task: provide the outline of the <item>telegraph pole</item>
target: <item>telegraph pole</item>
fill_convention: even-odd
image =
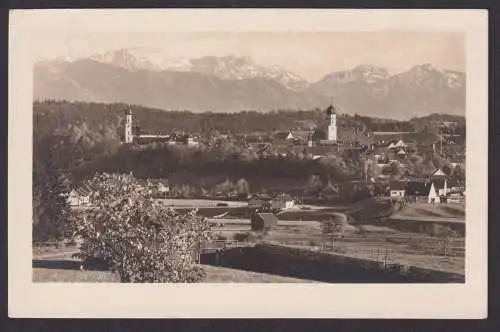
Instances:
[[[442,158],[443,154],[443,140],[442,127],[440,127],[440,155]]]

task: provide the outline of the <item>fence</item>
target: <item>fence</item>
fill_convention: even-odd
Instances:
[[[338,241],[333,244],[327,241],[321,243],[318,249],[322,252],[334,252],[341,255],[359,257],[368,258],[380,263],[384,263],[384,266],[388,264],[392,264],[394,259],[395,253],[411,255],[416,254],[429,255],[433,257],[465,257],[465,247],[463,243],[457,243],[452,241],[440,240],[435,241],[430,241],[414,244],[422,247],[416,252],[405,252],[405,250],[395,250],[389,247],[367,247],[363,248],[347,246],[343,242],[341,246],[337,245]]]
[[[213,240],[215,241],[206,242],[201,246],[200,250],[197,251],[195,260],[200,263],[202,254],[211,253],[215,253],[217,254],[227,249],[235,248],[239,248],[245,246],[241,241],[233,240]]]

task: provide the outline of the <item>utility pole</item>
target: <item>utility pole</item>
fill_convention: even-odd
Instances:
[[[442,158],[443,154],[443,140],[442,127],[440,127],[440,155]]]

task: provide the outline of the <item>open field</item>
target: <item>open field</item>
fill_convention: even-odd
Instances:
[[[465,208],[464,204],[435,204],[415,203],[417,204],[412,204],[403,210],[395,214],[391,217],[392,219],[407,220],[438,221],[457,222],[465,222]]]

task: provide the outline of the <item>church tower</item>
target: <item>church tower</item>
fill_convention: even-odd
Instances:
[[[133,115],[131,109],[129,108],[126,112],[125,134],[125,143],[128,144],[133,143],[134,136],[133,133]]]
[[[327,140],[330,141],[337,141],[337,129],[336,114],[335,109],[330,103],[330,106],[326,109],[326,113],[328,122],[327,131]]]

